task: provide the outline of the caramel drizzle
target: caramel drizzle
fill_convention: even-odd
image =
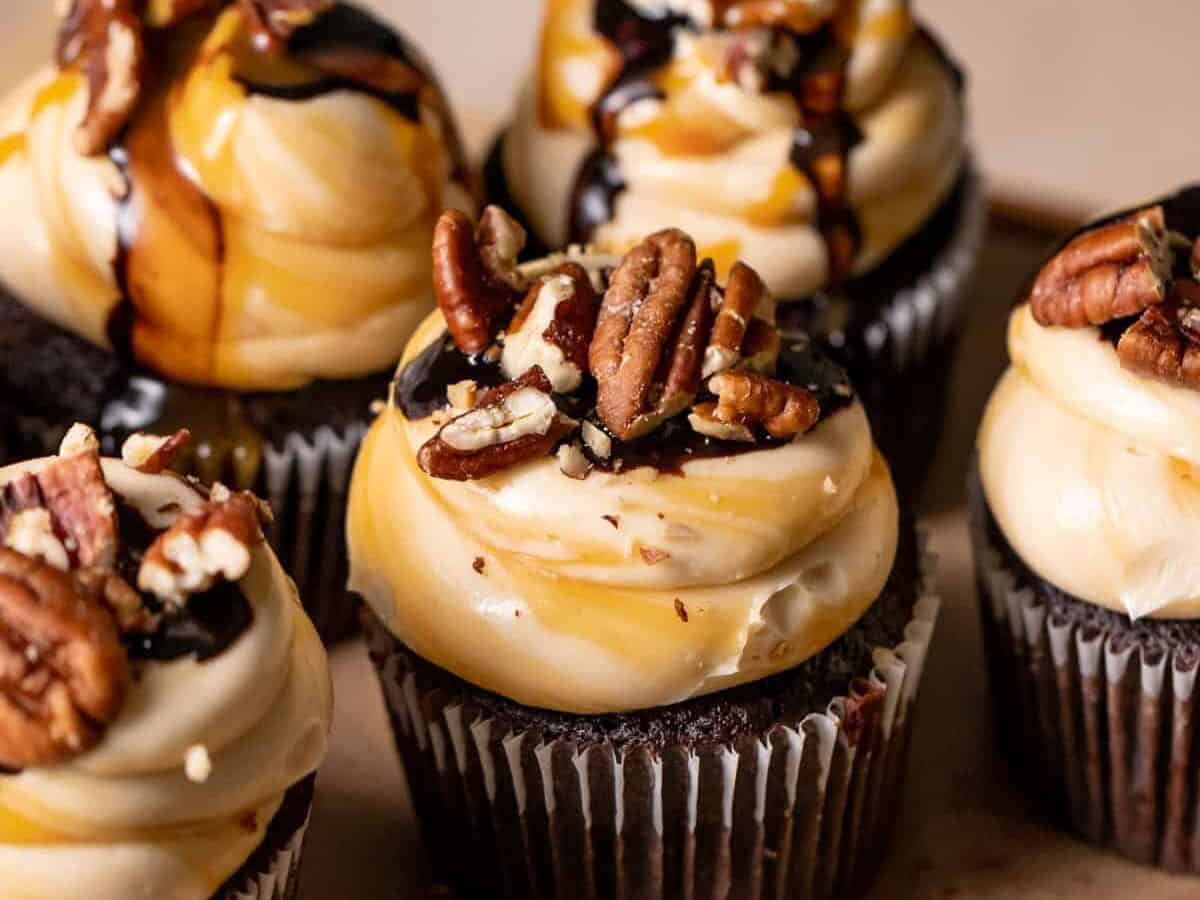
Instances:
[[[194,60],[212,18],[202,17],[163,32],[147,32],[150,65],[172,62],[150,80],[157,87],[143,98],[139,111],[108,152],[125,181],[125,192],[117,208],[117,249],[112,266],[120,297],[107,322],[107,333],[116,354],[135,369],[127,392],[105,406],[106,424],[130,431],[170,432],[187,425],[195,436],[187,457],[179,463],[206,481],[224,481],[242,490],[256,484],[268,439],[253,423],[246,397],[230,391],[193,387],[157,378],[137,365],[135,325],[146,306],[143,286],[161,264],[154,243],[153,215],[168,215],[174,227],[181,227],[209,261],[215,300],[211,335],[220,321],[225,253],[224,224],[220,210],[181,169],[167,126],[169,86]],[[294,32],[286,48],[274,48],[275,53],[291,53],[301,62],[299,79],[274,83],[263,76],[270,67],[252,65],[265,52],[249,51],[234,76],[248,91],[298,103],[338,90],[351,90],[381,100],[410,121],[419,121],[421,100],[430,104],[438,114],[455,168],[453,177],[466,180],[468,170],[462,142],[444,95],[428,65],[404,39],[362,11],[339,3],[316,23]],[[348,73],[332,75],[303,63],[307,59],[339,52],[366,61],[362,81]],[[387,59],[420,75],[419,84],[388,83]],[[200,362],[211,369],[212,358]]]
[[[795,131],[789,158],[791,165],[807,178],[817,196],[817,227],[827,247],[830,286],[840,284],[849,276],[861,246],[861,227],[848,202],[848,157],[863,136],[852,116],[843,107],[849,52],[838,38],[836,23],[827,23],[809,35],[797,35],[779,28],[774,30],[799,42],[798,66],[785,76],[774,76],[766,89],[791,93],[804,115],[804,121]],[[687,17],[671,14],[658,18],[647,18],[623,0],[597,0],[592,27],[613,44],[622,59],[618,72],[592,109],[592,125],[597,145],[580,166],[569,201],[569,242],[588,243],[599,226],[613,219],[617,197],[627,186],[612,148],[619,114],[636,100],[664,97],[653,75],[672,58],[676,29],[696,27]],[[719,22],[729,3],[715,4],[714,19]]]

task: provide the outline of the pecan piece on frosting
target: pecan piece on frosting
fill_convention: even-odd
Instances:
[[[439,305],[455,343],[464,354],[475,355],[488,349],[516,302],[524,286],[516,269],[516,259],[525,241],[524,229],[497,207],[491,206],[484,211],[477,229],[466,214],[456,210],[448,210],[441,215],[435,228],[432,253],[434,285]]]
[[[42,562],[7,549],[0,549],[0,765],[15,769],[61,762],[86,751],[98,741],[104,726],[116,717],[124,700],[129,679],[129,664],[111,615],[70,576]]]
[[[700,433],[724,439],[753,441],[756,428],[761,427],[773,438],[784,439],[804,433],[814,426],[819,418],[820,408],[816,397],[806,389],[776,380],[754,372],[736,370],[720,374],[710,380],[709,387],[718,398],[717,402],[698,405],[689,418],[692,427]]]
[[[567,262],[537,281],[531,288],[506,331],[501,359],[501,369],[508,378],[515,378],[535,366],[539,366],[551,383],[554,392],[567,393],[579,387],[588,365],[588,351],[597,316],[599,301],[587,272],[577,263]]]
[[[1174,259],[1162,208],[1156,206],[1135,213],[1118,221],[1087,231],[1069,242],[1038,273],[1029,294],[1030,309],[1036,320],[1044,326],[1084,327],[1134,315],[1163,301],[1168,290]]]
[[[780,344],[777,328],[761,315],[764,306],[769,307],[770,297],[762,280],[753,269],[739,261],[732,268],[724,294],[714,322],[708,346],[705,351],[702,375],[706,378],[732,368],[744,361],[747,366],[758,371],[773,371],[777,362]]]
[[[447,422],[418,452],[418,464],[431,477],[461,481],[479,479],[527,461],[548,455],[557,443],[573,431],[578,424],[559,413],[552,397],[552,386],[540,368],[535,367],[518,378],[482,394],[473,409]]]
[[[1117,349],[1118,357],[1125,368],[1137,374],[1195,390],[1200,390],[1200,307],[1180,304],[1176,301],[1179,295],[1178,290],[1172,294],[1171,302],[1147,310],[1120,338]]]
[[[697,269],[695,245],[689,236],[671,228],[652,235],[628,253],[613,274],[601,307],[589,355],[590,367],[598,382],[597,413],[611,432],[621,440],[632,440],[653,430],[665,420],[687,408],[699,389],[703,356],[710,335],[715,278],[710,262]]]
[[[157,474],[169,468],[179,453],[190,443],[192,433],[187,429],[182,429],[169,436],[162,436],[138,432],[132,435],[123,443],[121,450],[122,461],[130,467],[147,474]]]
[[[142,94],[146,71],[146,51],[139,5],[135,0],[75,0],[68,9],[60,25],[56,55],[59,67],[77,66],[87,81],[89,91],[85,115],[76,135],[76,147],[83,156],[102,154],[128,122]]]
[[[96,567],[111,569],[116,564],[118,527],[115,503],[102,471],[98,452],[94,449],[86,449],[51,462],[34,475],[38,498],[37,505],[47,510],[55,533],[61,540],[73,567]],[[32,486],[26,484],[26,490],[32,491]]]
[[[199,509],[183,515],[169,528],[159,535],[146,551],[137,575],[137,588],[153,594],[169,606],[182,606],[189,596],[209,590],[220,578],[235,582],[245,575],[252,563],[252,549],[265,539],[261,527],[268,515],[261,501],[248,491],[233,493],[219,483],[213,487],[209,500]]]

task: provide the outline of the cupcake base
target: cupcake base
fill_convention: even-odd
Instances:
[[[117,455],[126,437],[137,431],[168,433],[187,426],[193,434],[193,451],[178,468],[207,482],[221,481],[234,488],[251,490],[270,501],[276,518],[267,534],[286,571],[295,580],[306,610],[327,643],[350,634],[358,622],[355,607],[345,588],[349,568],[343,540],[346,494],[354,457],[369,423],[371,402],[385,397],[391,372],[344,382],[318,382],[297,391],[251,394],[196,388],[164,381],[151,374],[124,366],[114,356],[39,318],[14,299],[0,292],[0,355],[7,361],[0,369],[0,463],[55,453],[64,433],[77,420],[95,427],[105,454]]]
[[[910,497],[924,475],[934,454],[948,397],[949,376],[961,334],[966,284],[974,268],[987,219],[981,180],[969,159],[953,190],[923,226],[874,269],[830,291],[803,298],[781,298],[777,314],[785,340],[818,339],[827,353],[847,368],[867,410],[879,445],[891,465],[899,493]],[[508,186],[502,163],[504,135],[498,137],[485,163],[484,180],[488,201],[504,207],[530,232],[525,255],[533,259],[553,250],[533,231]]]
[[[998,731],[1012,768],[1050,815],[1088,841],[1117,851],[1140,863],[1200,875],[1200,772],[1195,763],[1200,749],[1200,685],[1200,623],[1164,620],[1136,620],[1072,597],[1031,572],[1007,543],[988,510],[976,471],[969,481],[971,527],[984,638]]]
[[[576,716],[523,706],[469,684],[420,658],[388,633],[373,613],[365,616],[368,639],[436,875],[462,900],[688,898],[849,897],[861,891],[873,875],[895,814],[923,663],[939,607],[910,529],[888,589],[857,625],[827,650],[788,673],[675,706],[622,715]]]
[[[290,789],[285,795],[281,806],[267,827],[263,841],[242,867],[213,895],[212,900],[295,900],[299,895],[299,875],[304,839],[311,807],[316,775],[312,775]]]

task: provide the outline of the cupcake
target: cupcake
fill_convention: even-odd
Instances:
[[[652,229],[676,225],[690,232],[724,279],[738,258],[755,268],[780,302],[779,323],[785,334],[810,334],[848,368],[902,488],[913,484],[932,451],[945,397],[946,375],[960,326],[963,284],[973,262],[983,222],[981,196],[966,150],[962,75],[932,35],[915,23],[906,0],[788,0],[774,3],[661,0],[557,0],[547,3],[539,55],[510,124],[491,156],[485,179],[490,198],[513,212],[544,245],[554,248],[583,241],[621,253]]]
[[[368,638],[436,873],[464,897],[690,897],[708,889],[716,896],[849,896],[870,878],[895,811],[923,660],[938,610],[912,523],[901,518],[890,474],[844,371],[805,342],[780,343],[766,287],[751,267],[737,263],[724,287],[681,230],[657,231],[621,257],[575,251],[516,266],[520,229],[493,206],[478,224],[449,212],[435,231],[434,271],[440,308],[413,337],[383,412],[367,434],[352,480],[348,521],[352,588],[366,598]]]
[[[1200,656],[1200,562],[1191,541],[1200,522],[1196,483],[1200,478],[1200,328],[1200,187],[1190,189],[1089,226],[1060,246],[1024,291],[1007,327],[1011,366],[992,394],[978,438],[978,472],[971,479],[972,522],[983,622],[1000,734],[1016,769],[1065,824],[1089,840],[1148,864],[1200,873],[1200,836],[1194,815],[1198,792],[1194,729],[1200,698],[1195,689]]]
[[[135,437],[124,447],[124,460],[100,457],[96,434],[81,425],[69,431],[59,454],[0,468],[0,851],[0,878],[5,896],[62,900],[285,900],[294,896],[315,771],[325,753],[333,699],[324,649],[259,526],[266,509],[254,495],[217,486],[211,489],[163,470],[186,438]]]
[[[269,535],[324,635],[337,635],[356,618],[344,595],[345,563],[341,540],[350,461],[407,338],[432,306],[428,249],[434,223],[444,205],[469,204],[463,159],[444,97],[424,60],[406,41],[364,12],[346,4],[287,0],[149,3],[76,0],[61,23],[55,66],[33,75],[0,106],[0,195],[14,224],[0,235],[0,380],[0,430],[10,459],[51,453],[71,422],[95,426],[104,452],[112,455],[133,432],[192,430],[193,449],[178,461],[182,470],[269,497],[278,515]]]

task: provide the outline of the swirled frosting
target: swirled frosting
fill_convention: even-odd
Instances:
[[[619,712],[668,704],[784,671],[817,653],[850,627],[877,598],[892,568],[899,533],[897,503],[888,468],[874,447],[864,411],[853,401],[792,442],[744,453],[685,462],[680,477],[645,467],[591,474],[584,480],[567,479],[551,456],[472,482],[431,479],[417,465],[417,449],[438,429],[431,418],[408,419],[393,400],[367,436],[353,477],[348,522],[352,583],[395,634],[422,656],[478,685],[530,705],[579,713]],[[406,362],[444,333],[444,320],[434,313],[410,341]]]
[[[340,5],[309,27],[310,39],[340,46],[367,38],[426,80],[407,95],[385,95],[346,81],[323,77],[287,55],[268,56],[253,49],[242,8],[189,20],[147,38],[160,72],[110,153],[86,157],[75,151],[75,136],[89,99],[87,81],[75,67],[38,73],[6,100],[0,122],[0,195],[15,226],[0,233],[0,279],[38,314],[175,380],[238,389],[291,389],[319,379],[349,378],[388,368],[431,304],[429,242],[435,217],[446,205],[469,205],[453,124],[426,64],[399,37],[362,13]]]
[[[1007,333],[1012,365],[991,398],[979,435],[979,461],[988,505],[1007,540],[1035,573],[1079,598],[1135,617],[1200,618],[1200,562],[1193,547],[1200,524],[1200,394],[1140,376],[1122,367],[1113,344],[1095,328],[1071,329],[1039,326],[1026,303],[1014,310]]]
[[[739,257],[757,270],[781,301],[804,298],[836,278],[868,272],[918,229],[954,187],[964,159],[964,115],[956,73],[928,36],[915,30],[907,0],[853,0],[798,2],[790,32],[796,47],[773,62],[791,78],[832,66],[841,78],[840,110],[831,122],[805,111],[792,86],[767,83],[765,89],[752,90],[727,71],[733,42],[746,39],[733,30],[712,28],[715,3],[635,3],[618,0],[549,0],[536,71],[522,94],[504,144],[503,167],[508,188],[540,236],[553,246],[580,239],[621,252],[646,233],[670,224],[690,232],[723,275]],[[844,176],[838,197],[816,189],[815,172],[824,153],[844,154]],[[830,237],[839,222],[850,231],[857,248],[847,272],[831,272]],[[663,49],[645,51],[646,34],[668,43]],[[614,33],[632,35],[627,53],[615,42]],[[592,123],[615,111],[612,123],[595,130]]]
[[[67,763],[0,776],[0,882],[5,896],[27,900],[125,900],[137,896],[162,900],[208,900],[257,848],[287,789],[315,770],[324,757],[331,718],[332,692],[324,650],[285,573],[269,549],[260,544],[240,588],[253,610],[253,622],[229,649],[201,663],[190,655],[168,662],[141,662],[123,709],[95,748]],[[105,477],[116,496],[152,521],[173,504],[188,512],[203,502],[195,490],[174,476],[142,474],[114,460],[103,460]],[[186,757],[196,747],[204,747],[212,772],[202,783],[188,779]],[[0,485],[47,462],[35,461],[0,469]]]

